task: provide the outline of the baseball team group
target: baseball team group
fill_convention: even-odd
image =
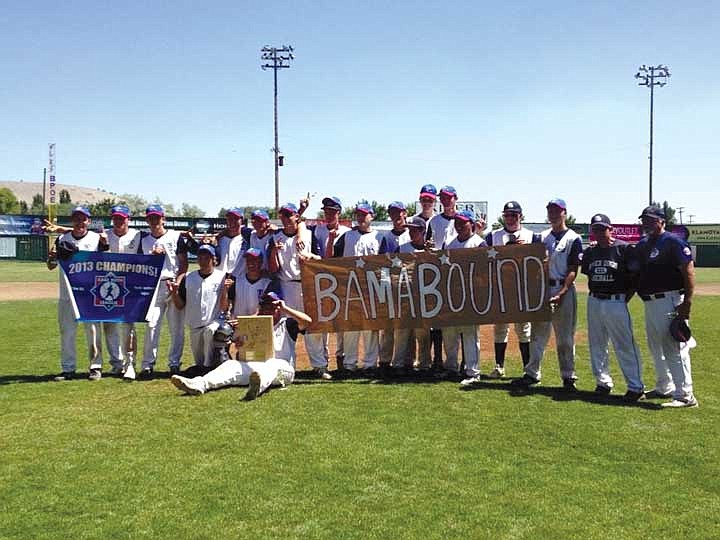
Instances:
[[[226,227],[220,234],[198,240],[191,233],[166,229],[164,208],[156,204],[146,209],[147,231],[129,228],[130,209],[120,204],[111,209],[112,229],[99,233],[89,230],[91,213],[82,205],[73,209],[70,228],[53,227],[60,234],[48,258],[48,269],[57,268],[57,260],[78,250],[165,255],[160,285],[148,313],[141,351],[137,348],[134,323],[83,323],[90,357],[89,380],[102,378],[102,333],[110,364],[110,373],[128,380],[154,378],[162,322],[166,318],[170,336],[168,363],[172,384],[186,393],[199,394],[226,386],[248,386],[246,399],[254,399],[272,385],[287,386],[295,378],[295,344],[301,332],[314,377],[324,380],[353,377],[428,377],[454,380],[466,388],[481,382],[479,334],[477,324],[441,328],[349,331],[337,334],[332,342],[328,333],[304,333],[313,320],[303,311],[302,260],[519,244],[542,243],[547,251],[552,320],[514,324],[524,373],[509,383],[520,391],[541,384],[543,356],[553,332],[563,391],[576,393],[575,338],[577,319],[576,277],[580,271],[588,276],[587,324],[591,366],[597,395],[611,394],[615,385],[609,363],[609,343],[613,348],[627,388],[622,398],[629,404],[648,399],[664,399],[663,408],[697,407],[691,375],[690,350],[696,343],[690,335],[680,340],[670,331],[674,320],[689,321],[695,280],[692,253],[686,241],[666,230],[666,215],[661,207],[649,206],[639,215],[645,235],[635,246],[614,238],[611,220],[602,212],[592,216],[590,224],[594,240],[583,250],[581,237],[567,226],[567,204],[558,197],[546,203],[548,229],[538,234],[522,226],[523,210],[517,201],[507,201],[502,210],[502,228],[486,232],[486,224],[472,213],[457,209],[458,194],[454,187],[423,185],[419,192],[419,212],[409,217],[405,204],[396,200],[386,207],[393,225],[389,231],[373,228],[374,207],[362,202],[354,207],[352,228],[339,223],[343,204],[335,195],[322,198],[324,221],[308,226],[301,216],[310,202],[306,199],[280,207],[281,228],[272,224],[265,210],[252,211],[248,227],[241,207],[226,210]],[[272,315],[274,357],[262,362],[244,362],[229,357],[230,344],[243,338],[234,335],[238,316]],[[77,328],[68,280],[60,267],[58,316],[61,339],[61,372],[55,380],[68,380],[76,376],[77,358],[75,342]],[[636,293],[643,302],[648,348],[654,362],[655,384],[648,392],[642,378],[642,364],[627,303]],[[505,357],[511,324],[494,324],[494,368],[483,378],[505,378]],[[195,365],[181,373],[186,326]],[[330,343],[335,343],[336,370],[330,370]],[[189,271],[188,253],[197,255],[198,270]],[[439,198],[442,212],[434,211]]]

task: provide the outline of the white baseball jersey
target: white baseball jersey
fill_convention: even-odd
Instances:
[[[178,252],[184,252],[184,242],[181,238],[179,231],[171,230],[166,230],[166,233],[156,239],[151,233],[143,233],[141,240],[141,248],[143,254],[150,254],[155,246],[161,246],[165,251],[165,256],[164,265],[162,269],[160,279],[171,279],[177,276],[179,269]]]
[[[295,347],[298,334],[300,333],[298,323],[294,318],[282,317],[273,328],[273,344],[275,357],[281,359],[286,360],[291,363],[294,368],[295,362]]]
[[[551,280],[561,281],[564,280],[568,273],[568,267],[572,265],[578,265],[580,256],[582,252],[582,245],[580,236],[571,229],[568,229],[558,234],[553,234],[552,229],[547,229],[541,233],[541,239],[547,249],[549,260],[549,276]]]
[[[218,241],[217,250],[219,261],[217,268],[225,273],[235,273],[237,266],[244,266],[242,256],[246,248],[246,244],[241,234],[234,237],[222,236]]]
[[[106,232],[109,248],[109,252],[113,253],[136,254],[140,246],[141,232],[134,229],[129,229],[123,236],[119,236],[111,229]]]
[[[222,271],[215,269],[207,276],[203,277],[198,270],[189,273],[181,284],[181,297],[183,288],[185,292],[185,323],[192,328],[200,328],[206,326],[219,317],[219,300],[225,275]]]
[[[63,233],[56,241],[56,246],[62,243],[70,243],[75,246],[80,251],[98,251],[100,238],[98,233],[92,231],[88,231],[85,236],[79,239],[74,237],[71,232]],[[59,265],[59,298],[62,300],[71,300],[71,295],[69,281],[63,269]]]
[[[375,255],[383,253],[381,250],[381,245],[383,236],[381,231],[372,230],[367,232],[361,232],[356,229],[352,229],[346,233],[336,245],[337,256],[360,256]]]
[[[470,248],[481,247],[486,246],[486,242],[483,238],[476,234],[472,234],[467,240],[461,241],[456,237],[443,248],[446,249],[455,249]]]
[[[260,298],[271,282],[270,278],[261,278],[254,282],[251,282],[246,275],[236,277],[234,288],[233,316],[242,316],[255,315],[257,312]]]
[[[441,213],[442,214],[437,214],[430,218],[427,224],[428,228],[427,238],[433,240],[436,248],[449,244],[457,235],[454,225],[454,217],[449,217]]]
[[[279,230],[272,235],[272,241],[276,244],[282,243],[284,247],[276,249],[280,263],[280,269],[278,273],[278,278],[282,281],[299,281],[301,276],[300,271],[300,259],[298,255],[297,245],[298,233],[290,236],[285,234],[284,230]],[[304,229],[302,239],[305,245],[302,252],[308,254],[311,252],[312,239],[310,230]]]
[[[410,242],[399,245],[399,253],[414,253],[421,252],[425,251],[425,246],[423,245],[419,247],[416,247]]]
[[[506,245],[509,243],[517,243],[521,241],[525,244],[531,244],[536,238],[534,234],[530,229],[522,228],[514,232],[510,232],[503,228],[487,233],[485,238],[488,245],[497,246]]]

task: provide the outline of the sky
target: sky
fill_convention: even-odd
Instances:
[[[505,201],[516,200],[523,206],[526,221],[544,221],[547,200],[563,197],[577,222],[588,222],[594,213],[604,212],[616,223],[634,223],[648,200],[649,90],[633,79],[639,65],[667,65],[672,73],[667,86],[655,89],[653,195],[683,209],[684,223],[718,223],[720,92],[719,49],[720,1],[549,1],[544,3],[511,1],[379,2],[375,1],[249,2],[241,1],[86,1],[52,2],[5,0],[0,17],[0,180],[41,181],[50,142],[56,143],[56,181],[171,202],[195,204],[214,217],[221,207],[274,206],[273,129],[273,74],[260,69],[262,46],[293,45],[296,54],[290,68],[279,71],[279,147],[286,159],[280,171],[280,204],[313,194],[308,216],[320,210],[322,196],[337,195],[347,207],[362,199],[383,203],[415,200],[422,184],[453,185],[464,201],[488,201],[490,219],[500,214]]]

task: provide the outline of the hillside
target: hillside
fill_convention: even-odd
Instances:
[[[82,203],[93,204],[107,198],[112,198],[118,196],[107,191],[79,186],[65,184],[61,184],[58,189],[58,203],[59,201],[59,189],[65,189],[69,192],[72,203]],[[31,205],[34,195],[42,193],[43,185],[42,181],[38,182],[30,181],[0,181],[0,188],[5,187],[10,189],[20,201],[24,201]],[[46,198],[50,196],[46,193]]]

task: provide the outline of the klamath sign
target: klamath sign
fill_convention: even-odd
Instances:
[[[484,324],[549,320],[551,315],[548,299],[548,274],[545,247],[541,244],[529,244],[466,249],[427,251],[410,254],[391,254],[361,257],[347,257],[305,261],[302,266],[302,282],[305,312],[314,320],[309,332],[399,328],[459,326],[470,324]]]

